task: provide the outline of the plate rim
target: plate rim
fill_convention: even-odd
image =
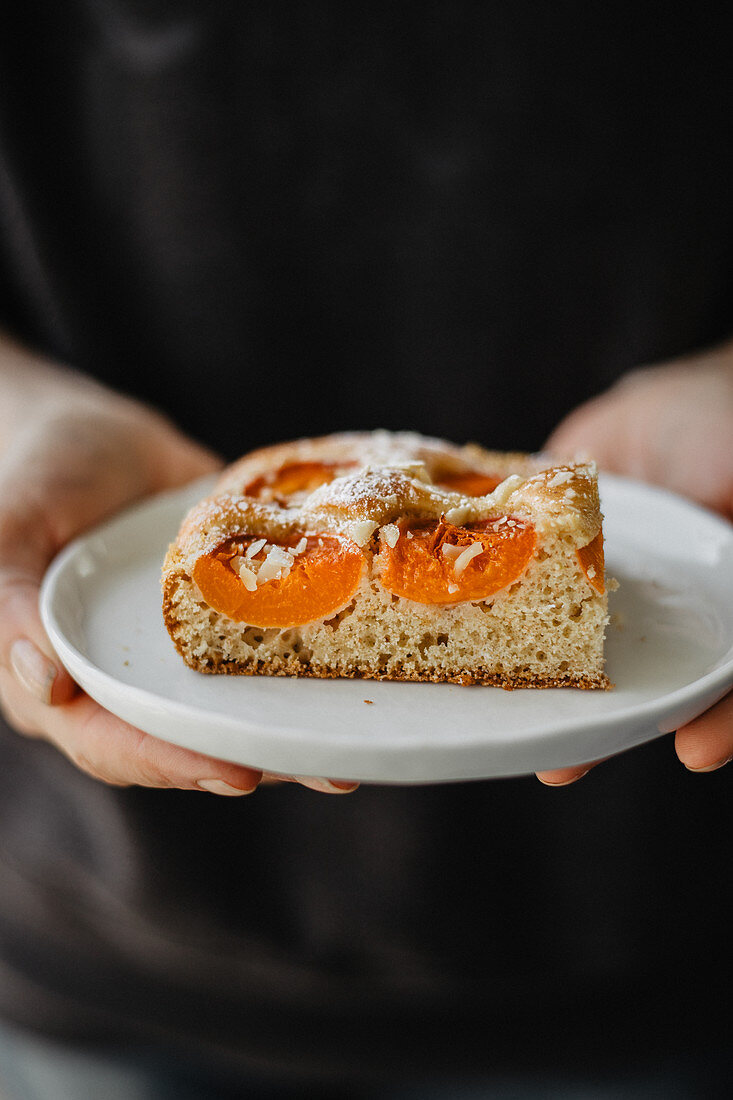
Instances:
[[[95,693],[99,688],[105,696],[123,695],[139,707],[159,710],[164,707],[173,720],[212,714],[200,704],[182,702],[144,687],[117,679],[76,646],[62,630],[54,604],[65,574],[92,540],[107,535],[117,527],[139,518],[142,513],[180,502],[182,518],[188,500],[205,493],[213,480],[208,477],[140,500],[74,539],[56,555],[43,578],[40,595],[40,611],[44,627],[61,661],[86,692],[110,710],[109,699],[100,700]],[[601,734],[615,725],[649,723],[648,733],[626,745],[639,744],[669,731],[663,728],[664,718],[685,703],[694,706],[697,700],[720,690],[720,698],[733,682],[733,639],[728,649],[710,670],[689,683],[651,699],[602,714],[566,716],[543,724],[542,739],[576,734],[585,729]],[[601,479],[621,492],[628,490],[654,495],[675,507],[703,517],[733,544],[733,525],[707,508],[663,488],[618,475],[603,473]],[[311,728],[266,719],[257,721],[216,711],[216,721],[231,733],[266,734],[280,743]],[[393,736],[389,741],[379,740],[379,752],[399,754],[411,748],[408,741]],[[455,742],[456,747],[467,750],[485,745],[486,729],[479,727],[466,739]],[[508,745],[516,735],[492,729],[493,744]],[[367,685],[379,691],[383,682],[357,678],[352,682]],[[538,737],[540,732],[530,725],[525,737]],[[419,782],[439,782],[444,780],[415,780]],[[657,733],[652,732],[651,722],[656,724]],[[566,689],[544,689],[558,692]]]

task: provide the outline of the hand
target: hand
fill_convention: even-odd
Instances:
[[[261,771],[214,759],[164,742],[121,721],[83,694],[61,665],[44,632],[38,610],[39,583],[51,559],[70,539],[141,496],[176,487],[218,468],[218,460],[153,411],[74,376],[46,372],[46,385],[38,386],[30,364],[32,400],[17,390],[23,383],[0,376],[0,406],[4,383],[9,406],[14,400],[24,426],[4,425],[9,442],[0,458],[0,707],[19,732],[51,741],[83,771],[109,784],[201,789],[228,796],[253,792],[262,778]],[[356,785],[306,778],[298,781],[311,788],[335,793],[353,790]]]
[[[666,364],[633,370],[611,389],[576,409],[559,425],[546,444],[547,451],[559,457],[588,456],[595,458],[602,468],[664,486],[733,519],[733,342],[718,348]],[[733,693],[676,732],[675,746],[679,759],[690,771],[707,772],[715,770],[733,759]],[[585,775],[594,765],[583,765],[538,773],[538,779],[549,785],[566,785]]]

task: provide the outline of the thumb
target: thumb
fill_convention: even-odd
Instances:
[[[76,685],[57,657],[44,631],[39,612],[39,594],[41,580],[55,549],[42,519],[29,513],[26,517],[21,517],[0,505],[0,667],[6,668],[32,697],[47,704],[67,702],[76,692]]]

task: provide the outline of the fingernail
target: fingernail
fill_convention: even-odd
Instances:
[[[240,789],[220,779],[203,779],[197,781],[197,786],[202,789],[211,793],[227,796],[240,796],[250,794],[256,789],[256,786],[246,789]]]
[[[58,673],[57,668],[38,648],[34,643],[27,639],[23,638],[15,641],[10,649],[10,663],[16,677],[23,687],[35,697],[48,706],[51,702],[52,687]]]
[[[695,773],[708,773],[722,768],[733,760],[733,755],[726,758],[711,765],[697,768],[686,765],[685,766],[688,771]]]
[[[545,785],[551,787],[560,787],[573,784],[585,776],[591,769],[589,768],[584,771],[566,780],[558,782],[551,782],[538,776],[539,781]]]
[[[326,793],[336,793],[341,794],[350,792],[354,790],[359,786],[358,782],[350,781],[337,781],[316,777],[312,777],[294,776],[295,780],[301,784],[311,789]]]

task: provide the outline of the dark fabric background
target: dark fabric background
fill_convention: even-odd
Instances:
[[[91,0],[57,6],[30,0],[0,43],[5,244],[1,260],[9,320],[50,350],[126,389],[137,389],[234,456],[252,444],[344,427],[407,427],[503,447],[536,447],[567,409],[636,363],[677,353],[729,332],[733,292],[729,46],[732,16],[722,5],[699,18],[623,4],[589,13],[586,5],[428,3],[379,7],[348,14],[334,5],[209,4]]]
[[[155,403],[229,457],[272,440],[345,428],[410,428],[507,448],[536,448],[563,414],[637,363],[682,353],[730,333],[733,297],[730,13],[723,4],[700,11],[635,6],[433,3],[374,6],[347,16],[344,6],[87,0],[52,6],[31,0],[5,19],[0,42],[0,311],[7,325],[46,352]],[[730,1022],[729,776],[691,777],[676,761],[668,738],[610,762],[574,789],[550,792],[531,779],[428,788],[367,788],[343,800],[287,787],[232,803],[191,793],[107,789],[75,771],[55,750],[5,732],[0,743],[0,1006],[10,1020],[72,1038],[172,1038],[247,1065],[345,1077],[444,1067],[596,1067],[718,1047]]]

